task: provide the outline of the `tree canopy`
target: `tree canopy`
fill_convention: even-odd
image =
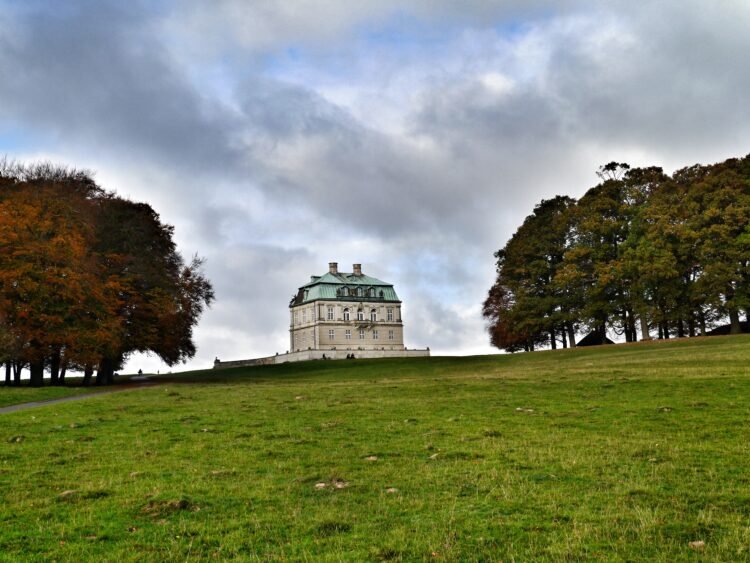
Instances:
[[[67,369],[84,371],[84,384],[90,381],[96,369],[98,384],[112,383],[113,374],[133,352],[156,353],[168,366],[189,359],[197,352],[191,334],[204,308],[214,300],[213,288],[202,272],[202,260],[196,257],[186,264],[173,243],[173,228],[161,222],[158,214],[147,204],[134,202],[101,189],[89,173],[45,164],[29,166],[4,161],[0,163],[0,362],[6,362],[6,383],[14,370],[17,384],[19,370],[28,365],[32,385],[41,385],[47,368],[53,383],[63,383]]]
[[[576,201],[564,195],[541,202],[496,255],[497,277],[486,298],[483,309],[492,344],[507,351],[532,350],[539,346],[574,345],[577,331],[591,332],[591,340],[604,343],[608,329],[630,341],[642,338],[679,336],[705,334],[711,326],[728,320],[733,334],[741,330],[740,314],[747,316],[750,306],[750,156],[711,165],[694,165],[667,175],[658,167],[632,168],[626,163],[610,162],[596,172],[601,181]]]

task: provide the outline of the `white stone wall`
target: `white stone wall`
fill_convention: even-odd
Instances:
[[[396,302],[338,301],[320,301],[295,307],[290,310],[290,352],[304,351],[308,349],[319,350],[343,349],[348,350],[404,350],[403,326],[401,320],[401,304]],[[374,310],[376,320],[371,319]],[[362,318],[358,318],[361,310]]]
[[[254,359],[221,362],[217,360],[214,364],[214,369],[237,367],[278,364],[292,362],[315,360],[342,360],[353,354],[356,359],[402,358],[413,357],[430,357],[430,349],[420,350],[358,350],[350,351],[338,349],[334,351],[328,350],[309,350]]]

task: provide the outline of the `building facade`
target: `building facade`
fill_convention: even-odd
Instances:
[[[352,273],[339,272],[337,263],[331,262],[327,273],[321,276],[312,276],[310,282],[299,289],[289,304],[290,316],[290,353],[308,350],[385,351],[404,351],[403,323],[401,315],[401,303],[392,285],[362,273],[361,264],[354,264]]]

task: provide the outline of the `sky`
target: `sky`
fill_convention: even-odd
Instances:
[[[288,350],[288,303],[295,290],[336,261],[343,272],[360,262],[365,273],[394,284],[403,306],[406,347],[430,347],[434,354],[492,354],[480,307],[494,279],[494,254],[540,201],[561,194],[578,197],[595,184],[597,167],[613,160],[637,166],[657,165],[669,172],[690,164],[715,162],[750,152],[750,64],[750,4],[744,0],[577,1],[573,0],[252,0],[129,0],[0,0],[0,156],[27,162],[45,160],[91,170],[102,187],[153,206],[165,222],[175,226],[175,239],[184,257],[205,257],[205,273],[215,286],[216,300],[196,329],[197,356],[181,369],[210,367],[215,357],[231,360],[270,355]],[[124,371],[170,369],[154,357],[134,356]]]

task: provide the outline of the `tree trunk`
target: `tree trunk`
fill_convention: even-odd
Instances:
[[[677,337],[682,339],[685,335],[684,322],[682,318],[678,318],[677,329]]]
[[[556,335],[554,328],[553,328],[551,329],[550,330],[550,335],[551,349],[553,350],[557,350]]]
[[[63,360],[61,366],[59,380],[59,385],[64,387],[65,383],[65,379],[67,368],[67,360]]]
[[[606,332],[606,321],[602,321],[600,325],[597,328],[597,333],[599,337],[599,344],[605,344]]]
[[[50,375],[51,385],[55,386],[59,384],[59,379],[60,363],[61,359],[60,354],[60,350],[58,349],[52,352],[50,359]]]
[[[572,321],[567,324],[568,339],[570,343],[570,348],[576,348],[575,333]]]
[[[44,383],[44,360],[35,360],[30,363],[29,369],[30,373],[30,386],[35,387],[42,387]]]
[[[695,337],[696,333],[695,319],[691,316],[689,320],[688,321],[688,335],[691,337]]]
[[[701,308],[701,310],[699,314],[699,322],[700,326],[701,336],[706,336],[707,334],[707,330],[706,323],[705,314]]]
[[[664,322],[662,323],[663,327],[662,329],[663,333],[664,339],[669,339],[670,337],[669,327],[667,322]]]
[[[641,341],[647,341],[651,340],[650,331],[647,318],[646,318],[645,314],[641,314],[639,317],[640,328],[641,332]]]
[[[562,344],[563,348],[563,349],[567,349],[568,345],[567,346],[567,341],[566,332],[564,328],[561,331]]]
[[[633,311],[629,311],[628,319],[628,323],[630,331],[631,337],[631,342],[636,342],[637,340],[636,321],[634,316]]]
[[[11,374],[12,372],[11,363],[12,362],[8,361],[5,364],[5,385],[9,387],[12,383],[12,378]]]
[[[112,359],[108,358],[102,358],[99,365],[97,372],[96,381],[96,385],[109,385],[113,383],[113,379],[114,367],[115,363]]]
[[[627,310],[624,310],[622,314],[622,320],[625,338],[627,343],[632,342],[633,340],[630,330],[630,326],[629,324]]]
[[[730,324],[730,334],[741,334],[741,328],[739,316],[739,312],[736,310],[729,310]]]
[[[91,384],[91,380],[93,373],[93,365],[91,364],[86,364],[84,368],[84,376],[82,381],[82,385],[84,386],[88,386]]]
[[[22,371],[24,366],[23,362],[18,361],[13,362],[14,378],[14,385],[18,387],[21,383],[21,379]]]

